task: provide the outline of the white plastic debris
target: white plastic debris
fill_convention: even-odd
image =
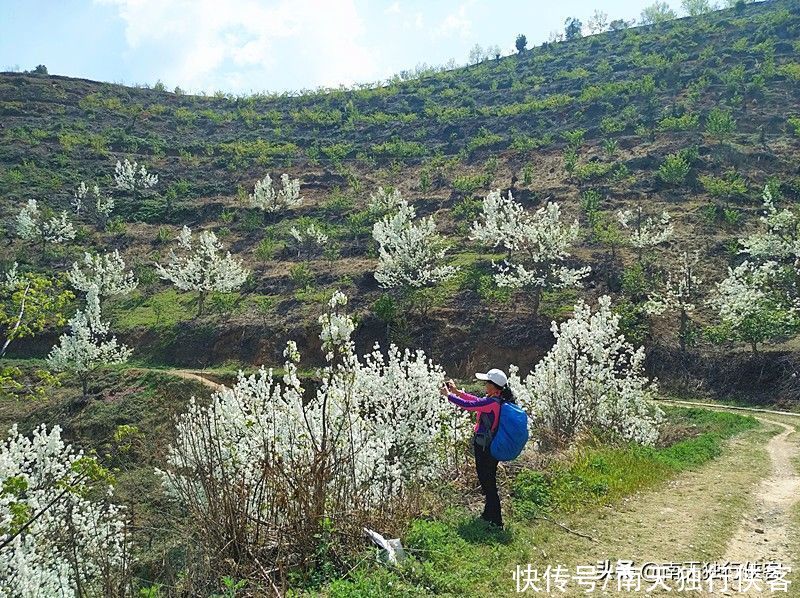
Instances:
[[[381,559],[392,565],[397,565],[406,558],[406,554],[399,539],[393,539],[387,540],[379,533],[364,527],[365,535],[375,544],[382,549],[381,554]]]

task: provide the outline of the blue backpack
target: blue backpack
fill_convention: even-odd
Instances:
[[[528,425],[528,417],[525,411],[514,403],[501,401],[498,425],[492,436],[489,447],[491,455],[499,461],[511,461],[520,455],[529,438]]]

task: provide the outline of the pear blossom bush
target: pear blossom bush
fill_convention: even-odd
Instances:
[[[60,426],[55,426],[48,431],[44,425],[37,428],[30,437],[21,435],[14,423],[0,447],[0,595],[11,597],[53,596],[66,597],[99,596],[115,597],[128,595],[130,541],[127,533],[125,509],[112,502],[113,492],[112,477],[94,460],[62,441]]]
[[[116,189],[130,193],[134,200],[138,199],[141,195],[142,191],[152,188],[158,183],[158,175],[150,173],[144,165],[140,165],[135,161],[131,163],[127,158],[123,162],[117,161],[115,166],[114,179]]]
[[[253,193],[249,195],[251,206],[269,212],[276,212],[297,207],[302,203],[302,198],[300,194],[300,183],[299,179],[290,179],[288,174],[281,175],[281,184],[280,188],[276,188],[273,184],[272,179],[268,173],[264,178],[256,182]]]
[[[400,207],[404,201],[401,193],[397,188],[387,191],[384,187],[379,186],[376,192],[370,194],[368,205],[368,210],[374,214],[385,215]]]
[[[77,262],[73,263],[72,268],[68,274],[68,278],[73,287],[78,290],[87,293],[91,288],[95,288],[100,298],[118,295],[127,295],[137,287],[138,283],[132,271],[126,271],[126,265],[118,250],[104,254],[92,254],[85,251],[82,265]]]
[[[303,228],[299,228],[294,226],[291,227],[289,233],[294,242],[297,252],[298,257],[304,254],[308,258],[325,247],[329,240],[329,237],[316,223],[312,222]]]
[[[416,220],[416,211],[406,200],[401,200],[395,212],[385,216],[373,225],[373,237],[379,245],[379,263],[374,275],[381,287],[388,288],[414,289],[432,285],[447,279],[457,272],[458,268],[444,263],[447,248],[442,237],[436,230],[436,225],[432,216]]]
[[[791,286],[786,270],[773,260],[758,264],[746,260],[734,268],[728,268],[728,276],[718,283],[708,302],[717,312],[720,323],[708,331],[711,338],[717,342],[734,341],[746,343],[757,354],[759,344],[787,337],[796,332],[798,325],[798,308],[790,293]]]
[[[761,230],[739,240],[742,247],[740,253],[748,255],[750,261],[762,262],[767,261],[776,261],[793,279],[793,294],[795,303],[800,299],[800,213],[787,207],[781,210],[776,207],[774,193],[770,185],[766,185],[763,192],[763,214],[760,218]]]
[[[337,290],[320,320],[326,365],[316,373],[316,387],[305,387],[299,377],[300,356],[294,341],[287,342],[282,377],[262,367],[254,376],[240,373],[235,386],[215,392],[208,406],[191,399],[188,410],[176,419],[176,434],[167,454],[166,467],[158,472],[169,494],[185,505],[216,575],[225,574],[226,560],[238,554],[238,566],[253,568],[247,573],[264,582],[264,570],[282,569],[288,554],[296,554],[297,564],[311,567],[325,520],[342,535],[359,535],[362,527],[380,521],[385,526],[406,513],[419,495],[416,488],[445,476],[449,466],[447,447],[453,437],[452,412],[438,394],[445,373],[421,352],[402,351],[392,344],[385,353],[377,346],[361,359],[356,355],[351,337],[355,324],[345,310],[347,298]],[[218,517],[222,507],[228,515]]]
[[[88,397],[88,384],[92,375],[98,368],[127,362],[133,350],[117,342],[116,336],[109,337],[110,323],[102,321],[98,290],[95,285],[87,290],[86,307],[78,311],[69,321],[70,333],[61,335],[59,343],[52,348],[47,358],[48,366],[55,371],[72,373],[80,380],[84,397]]]
[[[481,220],[473,222],[471,237],[493,247],[501,245],[509,252],[509,257],[501,263],[494,263],[496,284],[502,288],[526,290],[531,295],[531,311],[537,315],[543,291],[573,287],[580,287],[584,278],[590,273],[590,266],[574,268],[566,264],[572,245],[579,239],[579,225],[577,219],[569,225],[562,224],[559,204],[551,202],[531,214],[515,201],[510,192],[505,200],[498,192],[492,192],[484,198]]]
[[[657,383],[647,378],[644,372],[644,348],[634,349],[620,331],[620,316],[612,311],[610,296],[601,296],[595,313],[583,300],[575,305],[573,317],[560,324],[553,322],[551,329],[556,339],[554,346],[522,381],[517,366],[510,367],[509,382],[523,405],[533,416],[533,426],[545,445],[563,445],[592,430],[604,430],[622,440],[651,445],[658,439],[663,413],[652,401],[657,395]]]
[[[83,180],[79,185],[74,193],[74,198],[72,204],[75,210],[76,215],[84,213],[94,222],[99,230],[104,231],[115,206],[115,200],[110,196],[102,196],[98,185],[92,185],[91,192]]]
[[[156,268],[161,278],[171,281],[180,290],[198,292],[198,316],[202,315],[205,299],[210,291],[231,292],[241,287],[249,273],[240,260],[232,257],[229,251],[223,255],[222,246],[213,231],[203,231],[194,239],[190,228],[184,225],[176,243],[181,254],[176,254],[174,249],[170,249],[170,261],[166,266],[156,263]]]
[[[21,209],[16,218],[16,231],[19,237],[25,240],[40,244],[43,251],[48,243],[55,244],[64,243],[75,238],[76,231],[68,218],[67,212],[63,211],[56,215],[49,217],[44,216],[35,199],[29,199],[25,206]]]
[[[523,239],[521,232],[526,222],[526,213],[522,205],[514,200],[512,192],[509,190],[506,197],[503,197],[499,190],[492,190],[484,198],[482,204],[482,220],[473,222],[470,233],[471,238],[489,247],[494,248],[500,246],[509,252],[509,259],[512,251],[518,249]]]
[[[674,227],[668,213],[664,210],[658,219],[651,217],[645,217],[642,207],[638,206],[635,210],[619,210],[617,215],[620,225],[629,232],[628,242],[636,251],[640,261],[646,253],[670,240],[674,234]]]
[[[696,267],[699,262],[699,251],[692,252],[684,251],[681,256],[677,270],[667,272],[667,277],[662,287],[651,292],[644,306],[645,311],[651,315],[661,316],[665,314],[676,314],[678,318],[678,337],[681,351],[684,352],[693,339],[693,323],[690,316],[696,309],[696,301],[699,295],[699,288],[703,281],[696,273]]]

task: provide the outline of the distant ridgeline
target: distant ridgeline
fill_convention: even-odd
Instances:
[[[9,235],[0,262],[51,273],[65,271],[86,252],[119,251],[140,282],[132,294],[102,302],[113,330],[145,360],[195,366],[234,360],[252,363],[280,362],[285,338],[306,339],[305,353],[320,356],[316,334],[292,335],[292,331],[314,329],[320,306],[338,287],[346,291],[362,320],[355,340],[366,349],[377,339],[422,347],[444,365],[458,370],[486,358],[532,366],[553,343],[548,323],[568,317],[577,299],[611,294],[628,339],[658,352],[666,378],[688,353],[703,355],[693,375],[702,378],[720,355],[790,341],[797,330],[792,317],[732,322],[725,319],[717,285],[724,280],[745,285],[768,274],[752,264],[774,260],[779,268],[792,261],[786,250],[753,249],[752,234],[798,235],[796,229],[780,231],[761,219],[772,207],[792,221],[800,187],[800,1],[774,0],[648,26],[619,30],[531,48],[514,55],[382,86],[283,94],[193,96],[154,88],[130,87],[37,73],[0,74],[0,211]],[[591,268],[579,285],[542,283],[534,292],[499,277],[495,265],[516,250],[482,241],[469,232],[484,221],[487,194],[511,191],[515,203],[533,215],[548,202],[557,203],[562,213],[534,216],[580,223],[563,262],[575,271]],[[454,275],[398,289],[375,280],[380,248],[372,229],[383,215],[373,208],[380,187],[384,198],[395,189],[413,208],[408,220],[433,216]],[[210,291],[195,310],[193,297],[163,280],[153,263],[165,261],[184,225],[213,232],[223,248],[231,251],[250,275],[236,293]],[[75,238],[51,248],[20,238],[14,220],[29,199],[36,199],[46,218],[65,210],[76,227]],[[276,183],[286,172],[285,191],[298,200],[273,211],[254,204],[255,184],[269,174]],[[153,185],[123,187],[115,178],[115,163],[127,159],[159,177]],[[41,356],[62,330],[54,329],[37,338],[15,342],[11,353]],[[696,277],[697,296],[675,300],[674,292],[688,267]],[[101,195],[114,200],[100,227],[90,216]],[[86,208],[76,214],[75,203],[82,182]],[[764,311],[791,309],[774,297]],[[752,269],[725,279],[746,258]]]

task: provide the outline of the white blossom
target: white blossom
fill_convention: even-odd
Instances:
[[[644,218],[643,209],[639,206],[635,211],[629,210],[618,210],[618,220],[624,229],[630,229],[630,236],[629,241],[632,247],[640,250],[652,248],[662,244],[670,240],[674,233],[674,228],[669,215],[666,211],[662,212],[661,217],[657,220],[652,217]]]
[[[763,198],[763,204],[764,214],[760,218],[763,230],[744,239],[740,239],[743,249],[739,252],[748,254],[752,257],[761,260],[778,260],[783,261],[789,259],[796,262],[800,257],[800,215],[788,208],[778,211],[775,205],[769,185],[764,187]]]
[[[87,205],[83,202],[89,197],[90,191],[86,184],[82,181],[79,185],[74,193],[74,198],[72,202],[76,214],[86,211],[96,222],[103,230],[115,206],[115,202],[113,198],[109,196],[104,197],[101,193],[98,185],[94,184],[91,190],[91,194],[93,200]]]
[[[418,288],[439,282],[452,276],[459,268],[442,264],[447,250],[442,238],[436,231],[436,226],[432,216],[414,221],[416,214],[413,206],[402,200],[397,211],[384,217],[373,225],[373,238],[379,243],[379,265],[374,274],[376,280],[383,288],[400,287],[411,287]]]
[[[68,322],[71,334],[62,334],[57,345],[52,348],[47,358],[48,366],[57,371],[66,371],[75,374],[82,382],[84,396],[87,392],[88,378],[97,368],[126,362],[133,350],[118,342],[115,336],[108,338],[110,323],[102,321],[98,290],[96,286],[88,287],[85,308],[77,312]]]
[[[0,283],[2,285],[2,289],[9,293],[12,293],[22,287],[21,286],[22,280],[18,273],[18,263],[15,261],[8,270],[5,271],[3,275],[3,279]]]
[[[118,250],[115,250],[111,253],[93,255],[87,252],[84,253],[83,270],[79,263],[74,262],[71,270],[68,274],[69,281],[76,289],[85,292],[93,287],[97,289],[99,297],[129,294],[139,284],[132,271],[125,271],[126,265]]]
[[[325,246],[329,239],[328,235],[323,232],[317,224],[312,222],[302,229],[292,226],[289,232],[296,244],[299,257],[302,252],[306,252],[309,256],[315,251]]]
[[[742,325],[749,318],[766,309],[772,308],[775,304],[775,290],[777,286],[777,278],[780,272],[779,264],[773,261],[769,261],[759,265],[745,261],[735,268],[728,268],[728,276],[716,285],[716,293],[709,298],[709,305],[717,310],[722,322],[735,328]]]
[[[147,168],[143,165],[139,166],[137,162],[132,163],[126,158],[123,162],[117,161],[115,168],[114,180],[117,189],[131,192],[133,193],[153,187],[158,183],[158,175],[148,173]]]
[[[619,331],[619,315],[612,313],[610,297],[604,296],[599,299],[597,312],[593,313],[588,305],[581,301],[575,306],[573,317],[559,325],[553,321],[551,329],[557,342],[524,381],[520,380],[516,366],[510,368],[509,383],[524,406],[534,415],[534,424],[550,441],[567,442],[594,428],[612,431],[621,438],[651,445],[658,439],[658,428],[664,413],[650,401],[656,396],[656,382],[648,380],[644,373],[645,354],[643,348],[634,349]]]
[[[515,201],[510,190],[504,199],[499,190],[493,190],[483,198],[482,220],[473,222],[470,237],[490,247],[502,246],[509,251],[519,249],[521,244],[525,241],[524,230],[531,222],[522,205]]]
[[[590,272],[590,267],[570,268],[563,263],[570,255],[571,247],[579,237],[579,225],[576,219],[569,227],[561,223],[560,205],[552,202],[532,213],[526,212],[522,206],[513,200],[511,193],[504,200],[499,192],[492,192],[484,199],[482,222],[473,222],[471,236],[493,246],[501,244],[509,251],[509,257],[499,264],[492,262],[496,271],[495,280],[498,286],[532,290],[534,294],[534,312],[538,309],[539,296],[543,290],[580,286],[583,280]]]
[[[212,508],[227,496],[225,504],[240,513],[252,513],[270,532],[316,525],[319,517],[329,517],[336,526],[355,521],[364,521],[375,512],[402,504],[410,489],[441,477],[448,466],[444,444],[462,437],[449,435],[447,425],[453,414],[438,393],[445,373],[420,352],[401,351],[393,344],[384,355],[378,346],[361,360],[354,354],[351,339],[353,322],[343,311],[347,298],[338,291],[330,300],[328,313],[321,318],[324,347],[342,358],[335,363],[331,361],[317,374],[321,381],[313,393],[305,392],[298,375],[299,353],[293,340],[286,343],[283,382],[274,378],[272,368],[247,377],[241,371],[235,386],[215,392],[209,406],[202,406],[192,398],[188,410],[176,419],[176,439],[167,452],[167,467],[159,472],[168,492],[196,511],[198,516],[216,526]],[[255,543],[252,522],[242,530]],[[315,496],[327,497],[322,501],[314,501]]]
[[[384,214],[388,213],[398,208],[404,201],[401,193],[397,188],[393,189],[391,193],[387,192],[382,186],[379,186],[376,192],[370,194],[368,205],[368,209],[373,213]]]
[[[75,238],[75,230],[68,218],[66,211],[63,211],[59,214],[48,219],[43,219],[41,212],[35,199],[29,199],[27,203],[18,214],[16,220],[16,230],[18,235],[25,240],[41,242],[42,244],[49,243],[59,244]]]
[[[281,188],[276,190],[273,186],[272,179],[268,173],[264,178],[256,182],[254,192],[250,196],[251,206],[259,208],[268,212],[276,212],[282,210],[294,208],[298,206],[302,203],[302,198],[300,195],[300,183],[299,179],[292,179],[286,174],[281,175]]]
[[[106,495],[92,498],[89,489],[103,487],[84,472],[89,459],[62,441],[60,426],[55,426],[48,432],[44,425],[34,430],[32,437],[22,436],[14,423],[0,449],[0,543],[5,542],[25,524],[30,524],[0,550],[0,595],[16,598],[46,596],[73,597],[102,594],[105,589],[120,582],[130,548],[125,531],[124,509],[110,502],[113,488],[106,485]]]
[[[171,281],[178,289],[188,291],[198,291],[200,298],[197,312],[202,314],[203,300],[210,291],[229,292],[236,290],[243,284],[250,272],[242,266],[242,261],[232,257],[229,251],[222,256],[222,247],[213,231],[201,231],[195,244],[190,227],[184,226],[178,238],[178,247],[184,255],[177,255],[174,250],[170,250],[170,263],[165,266],[155,263],[156,268],[161,278]]]
[[[655,290],[651,292],[644,306],[646,312],[653,315],[661,315],[667,312],[681,312],[690,313],[696,310],[694,302],[697,297],[699,287],[702,283],[702,279],[695,274],[694,269],[699,261],[699,250],[691,253],[683,251],[677,271],[668,272],[666,282],[662,290]]]

